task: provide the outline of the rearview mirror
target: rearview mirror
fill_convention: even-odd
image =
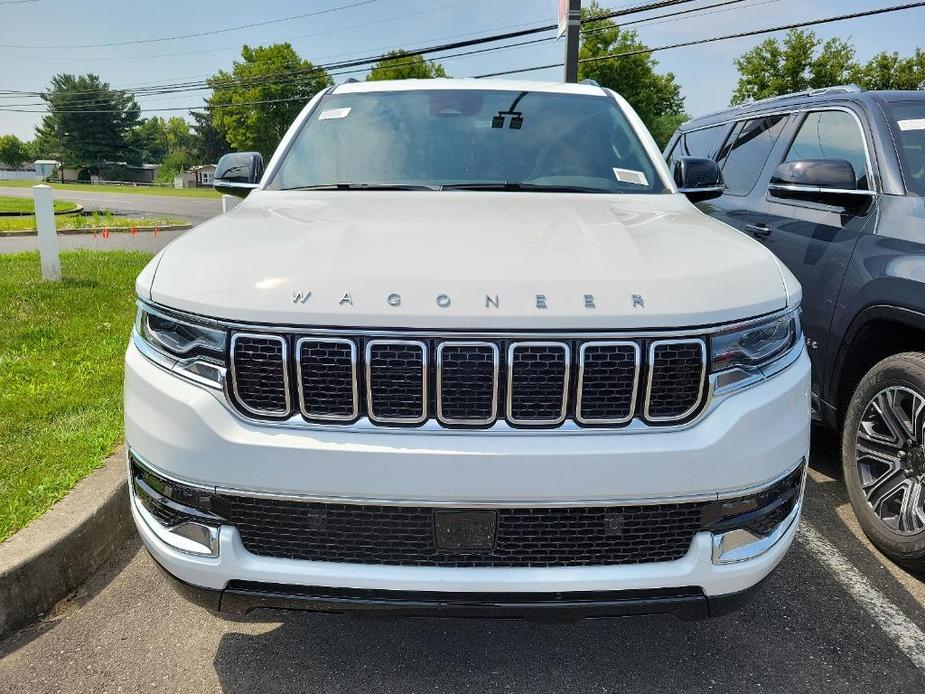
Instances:
[[[251,190],[257,187],[263,174],[264,166],[262,155],[258,152],[229,153],[221,157],[216,167],[213,188],[219,192],[245,198]]]
[[[682,157],[674,160],[673,177],[679,192],[687,196],[691,202],[699,202],[719,197],[725,192],[725,186],[719,165],[713,159],[694,157]]]
[[[853,209],[865,206],[874,195],[873,191],[858,188],[856,174],[851,163],[842,159],[809,159],[782,163],[777,168],[769,183],[769,195],[778,198],[807,201]]]

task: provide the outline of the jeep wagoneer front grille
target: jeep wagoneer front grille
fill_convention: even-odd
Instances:
[[[364,418],[379,426],[417,426],[433,418],[445,427],[487,427],[500,420],[519,428],[555,427],[570,419],[582,426],[619,427],[637,418],[654,425],[684,422],[697,415],[705,402],[707,349],[704,339],[558,339],[536,340],[511,338],[481,339],[398,336],[385,338],[354,335],[305,335],[234,333],[230,342],[232,370],[229,390],[233,403],[249,418],[285,420],[298,414],[307,422],[348,424]]]

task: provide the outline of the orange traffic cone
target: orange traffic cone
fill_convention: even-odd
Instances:
[[[137,235],[137,229],[135,225],[132,225],[131,228],[131,234],[133,237]]]
[[[109,232],[108,227],[104,227],[102,234],[102,238],[104,239],[108,239],[109,237]]]
[[[155,238],[157,238],[159,231],[158,227],[155,225],[153,232],[154,239]]]

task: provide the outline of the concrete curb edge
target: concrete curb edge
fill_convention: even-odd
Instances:
[[[128,500],[124,445],[106,460],[103,467],[94,471],[81,481],[63,498],[41,516],[0,545],[0,639],[31,623],[52,609],[56,603],[78,588],[103,565],[134,531]]]
[[[64,229],[57,229],[58,235],[90,235],[103,232],[103,227],[98,228]],[[0,232],[0,239],[11,237],[37,236],[37,231],[33,230],[25,230],[21,231],[16,231]],[[192,228],[193,224],[177,224],[175,225],[156,226],[159,232],[186,230]],[[108,231],[112,233],[131,233],[131,227],[108,227]],[[135,227],[138,233],[151,233],[156,227]]]

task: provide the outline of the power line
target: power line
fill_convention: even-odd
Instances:
[[[214,35],[301,19],[319,15],[328,14],[378,2],[378,0],[358,0],[352,3],[322,10],[270,20],[205,31],[182,35],[93,44],[0,44],[1,47],[10,48],[62,49],[79,48],[113,47],[145,43],[155,43]]]
[[[587,63],[651,53],[678,48],[704,44],[777,32],[878,15],[918,8],[925,6],[925,1],[922,1],[829,17],[767,28],[734,33],[726,35],[671,44],[652,48],[648,47],[617,53],[580,59],[578,63]],[[476,75],[475,78],[486,78],[561,67],[562,62]]]

